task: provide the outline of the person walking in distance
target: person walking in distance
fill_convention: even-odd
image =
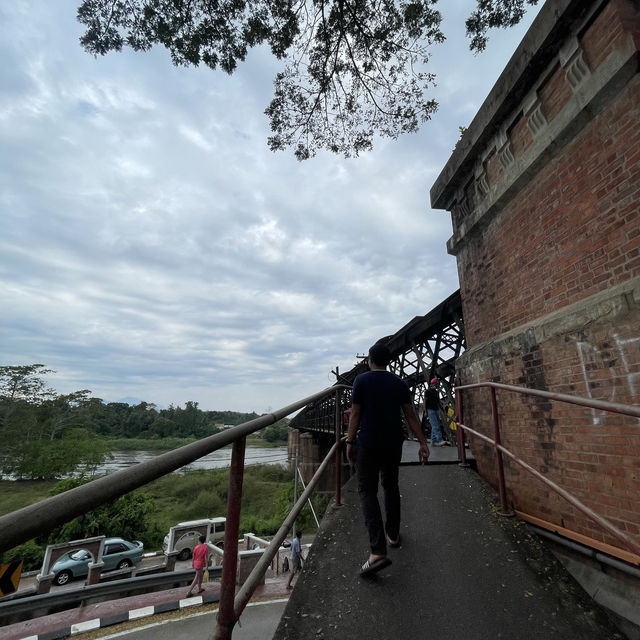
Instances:
[[[429,450],[412,403],[410,390],[399,377],[385,370],[391,359],[391,353],[386,345],[377,342],[369,351],[368,358],[370,370],[357,376],[352,388],[352,408],[346,440],[348,460],[357,467],[359,497],[370,544],[370,555],[359,571],[362,576],[370,575],[391,564],[391,560],[387,556],[387,544],[392,547],[400,547],[400,495],[398,481],[403,442],[402,414],[419,442],[419,461],[424,464],[429,459]],[[378,486],[380,479],[384,494],[385,520],[384,524],[378,497]]]
[[[442,428],[439,413],[439,409],[438,378],[431,378],[430,384],[425,393],[425,407],[427,411],[429,421],[431,428],[431,437],[430,441],[433,446],[441,447],[449,445],[449,442],[443,439]]]
[[[196,573],[193,581],[190,586],[186,597],[192,597],[194,589],[197,589],[197,594],[201,594],[205,591],[202,587],[202,583],[205,569],[208,564],[209,552],[209,548],[205,541],[206,541],[206,537],[202,534],[199,538],[199,544],[193,549],[192,558],[192,565]]]
[[[288,579],[287,586],[288,589],[292,589],[292,581],[295,575],[301,568],[303,560],[301,550],[301,540],[302,532],[298,530],[291,544],[291,571]]]

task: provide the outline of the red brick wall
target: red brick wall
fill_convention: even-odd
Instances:
[[[526,462],[544,474],[629,535],[640,536],[640,425],[638,419],[502,391],[497,391],[501,425],[502,443]],[[528,342],[527,336],[519,336],[503,351],[474,362],[473,372],[479,380],[489,380],[627,404],[637,404],[640,396],[640,310],[616,318],[616,335],[611,337],[608,319],[540,343]],[[620,543],[520,467],[506,458],[505,473],[509,500],[517,509],[619,547]],[[465,424],[490,436],[493,432],[489,390],[465,391],[463,395]],[[497,475],[493,449],[479,440],[471,438],[472,450],[478,459],[482,475],[496,487]]]
[[[569,101],[572,95],[571,88],[567,82],[564,69],[559,64],[550,77],[539,90],[539,96],[543,105],[543,111],[547,121],[552,121]]]
[[[479,230],[465,237],[457,250],[468,352],[462,356],[458,370],[464,383],[490,380],[585,397],[638,405],[640,399],[640,253],[640,77],[637,72],[624,88],[545,165],[507,205]],[[640,420],[503,392],[498,392],[503,444],[640,543]],[[620,548],[621,544],[517,465],[505,461],[509,500],[519,509]],[[580,36],[585,60],[594,72],[609,54],[631,38],[640,43],[638,12],[625,0],[612,0]],[[561,68],[557,67],[538,91],[545,117],[551,124],[573,95]],[[490,436],[493,430],[488,390],[477,390],[464,393],[466,424]],[[537,143],[521,115],[509,132],[516,163],[530,145]],[[496,485],[494,449],[477,439],[471,443],[482,475]],[[581,319],[579,308],[597,304],[593,297],[626,284],[631,292]],[[485,166],[490,185],[497,183],[502,174],[493,156]]]
[[[458,265],[465,316],[465,333],[469,345],[477,344],[640,274],[640,114],[640,76],[636,75],[619,97],[582,131],[580,135],[545,167],[489,226],[469,241],[458,255]]]
[[[533,138],[527,124],[526,118],[521,113],[514,124],[509,133],[509,137],[514,158],[517,160],[521,157],[526,149],[532,144]]]
[[[622,40],[630,37],[637,26],[634,14],[628,2],[624,0],[612,0],[604,8],[592,25],[587,29],[580,39],[586,61],[591,69],[597,68],[615,48],[623,46]]]

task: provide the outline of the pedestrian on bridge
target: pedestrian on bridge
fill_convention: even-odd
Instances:
[[[427,412],[428,418],[431,428],[431,436],[430,443],[437,447],[448,446],[449,442],[443,438],[441,421],[440,420],[440,409],[438,389],[439,380],[435,377],[431,379],[430,384],[425,393],[425,397],[424,401]]]
[[[377,343],[369,349],[368,360],[370,370],[356,377],[352,391],[352,408],[346,442],[348,460],[357,467],[359,497],[370,544],[370,555],[359,571],[364,576],[370,575],[390,565],[391,561],[387,556],[387,544],[392,547],[400,547],[400,496],[398,479],[404,436],[402,425],[402,413],[419,443],[419,461],[424,464],[428,460],[429,450],[413,405],[409,388],[398,376],[385,370],[391,359],[391,352],[385,344]],[[384,524],[378,496],[378,485],[380,481],[384,492],[385,518]]]

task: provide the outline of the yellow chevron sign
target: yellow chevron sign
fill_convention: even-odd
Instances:
[[[0,597],[13,593],[17,590],[20,580],[23,561],[15,561],[10,563],[0,565]]]

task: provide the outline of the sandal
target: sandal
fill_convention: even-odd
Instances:
[[[371,575],[392,564],[391,560],[385,556],[371,562],[368,560],[363,564],[361,568],[360,575],[363,576]]]

